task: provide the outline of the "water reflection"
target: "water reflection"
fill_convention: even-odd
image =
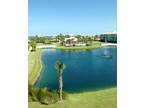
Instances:
[[[109,47],[107,46],[102,49],[103,51],[102,57],[110,59],[112,58],[112,55],[110,53]]]

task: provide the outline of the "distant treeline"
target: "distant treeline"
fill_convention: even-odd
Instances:
[[[53,37],[48,36],[40,37],[36,36],[32,36],[28,38],[30,41],[35,41],[33,42],[39,43],[50,44],[52,42],[58,42],[58,39],[57,39]]]
[[[78,38],[79,41],[83,41],[84,42],[88,40],[94,41],[107,42],[113,43],[117,43],[117,34],[100,34],[102,35],[87,36],[77,35],[74,37]],[[65,40],[63,39],[70,37],[70,35],[66,35],[60,34],[56,36],[36,36],[38,35],[34,36],[30,36],[27,38],[31,41],[33,41],[37,43],[51,44],[53,42],[57,42],[61,41],[61,42]]]

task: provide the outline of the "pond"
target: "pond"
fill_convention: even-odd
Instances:
[[[90,50],[64,50],[48,49],[44,49],[42,53],[42,58],[41,56],[43,66],[40,77],[35,86],[40,88],[47,87],[54,89],[58,89],[58,79],[57,72],[55,68],[55,64],[57,60],[61,60],[66,66],[66,67],[63,72],[63,89],[66,91],[70,92],[77,91],[81,91],[94,90],[103,88],[112,87],[117,85],[117,48],[111,47],[107,47],[109,48],[102,48]],[[104,56],[105,52],[106,49],[108,53],[110,56],[111,57],[105,56],[107,57]]]

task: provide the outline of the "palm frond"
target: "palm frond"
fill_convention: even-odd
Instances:
[[[55,69],[56,68],[58,73],[62,73],[63,71],[66,67],[64,63],[60,61],[57,61],[55,65]]]

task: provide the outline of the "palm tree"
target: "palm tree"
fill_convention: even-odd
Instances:
[[[59,87],[59,97],[61,102],[62,98],[62,89],[63,85],[62,80],[62,75],[63,71],[65,68],[65,64],[62,63],[64,62],[58,61],[57,60],[55,67],[57,70],[58,75]]]

